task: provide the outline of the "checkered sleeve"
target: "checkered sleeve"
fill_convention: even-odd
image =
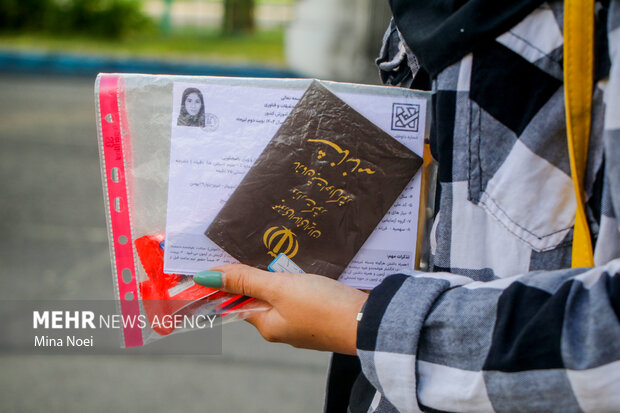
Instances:
[[[603,135],[605,154],[608,161],[606,166],[607,180],[610,184],[607,191],[608,195],[603,201],[603,215],[606,221],[601,224],[602,230],[608,229],[608,232],[615,232],[620,233],[620,223],[616,217],[620,217],[620,164],[616,161],[620,156],[620,1],[613,1],[610,7],[610,16],[608,20],[608,37],[611,65],[609,79],[605,92],[606,109]],[[614,250],[606,255],[620,254],[620,236],[613,237],[605,237],[615,244],[607,246]]]
[[[431,242],[435,272],[391,276],[371,292],[358,327],[357,348],[364,376],[356,385],[360,396],[352,394],[351,412],[475,411],[620,412],[620,195],[620,111],[620,0],[613,0],[608,15],[599,2],[597,20],[608,24],[596,44],[609,48],[609,61],[599,60],[587,179],[588,206],[601,218],[590,220],[595,241],[595,268],[566,269],[570,264],[574,201],[561,195],[572,193],[565,140],[562,71],[562,1],[545,3],[512,29],[440,73],[434,83],[435,157],[440,165],[441,202]]]
[[[589,269],[568,269],[549,272],[534,272],[490,282],[468,282],[468,278],[447,274],[394,275],[389,277],[371,293],[358,327],[358,353],[365,377],[376,392],[367,411],[381,412],[452,411],[549,411],[620,411],[620,292],[620,260],[613,260],[605,266]]]

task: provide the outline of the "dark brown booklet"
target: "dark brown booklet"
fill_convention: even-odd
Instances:
[[[421,166],[423,160],[318,83],[313,82],[204,234],[240,262],[266,269],[269,263],[281,252],[306,272],[338,278]]]

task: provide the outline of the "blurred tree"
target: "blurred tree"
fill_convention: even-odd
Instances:
[[[77,33],[112,38],[122,38],[130,33],[139,31],[149,25],[149,19],[142,13],[140,0],[63,0],[59,8],[60,12],[56,24],[55,30],[67,33]]]
[[[254,0],[224,0],[224,11],[222,29],[225,34],[232,34],[253,31],[255,26],[254,19]]]
[[[0,0],[0,31],[12,31],[33,30],[37,31],[46,29],[54,18],[57,7],[54,0]]]
[[[142,11],[140,0],[0,0],[0,31],[22,32],[27,31],[41,31],[53,33],[72,34],[78,34],[111,38],[121,38],[132,32],[139,31],[152,24]]]

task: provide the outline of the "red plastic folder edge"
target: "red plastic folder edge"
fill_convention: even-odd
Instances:
[[[140,313],[139,299],[132,240],[129,205],[130,190],[125,178],[125,159],[130,159],[131,148],[128,128],[122,128],[122,122],[126,121],[124,87],[123,80],[120,75],[106,74],[99,77],[98,112],[98,121],[102,138],[100,152],[105,170],[103,177],[104,194],[107,204],[109,238],[113,247],[111,251],[111,258],[121,313],[123,317],[137,317]],[[135,324],[124,326],[122,330],[122,339],[125,347],[137,347],[143,345],[142,330]],[[123,273],[131,273],[131,279],[123,278]]]

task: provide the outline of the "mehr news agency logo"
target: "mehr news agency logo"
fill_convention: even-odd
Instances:
[[[217,316],[213,314],[200,314],[190,315],[177,313],[159,316],[155,315],[150,319],[144,314],[100,314],[96,315],[94,311],[86,310],[45,310],[41,311],[33,310],[33,330],[51,330],[50,332],[58,333],[64,330],[70,332],[63,337],[47,335],[34,335],[34,347],[94,347],[95,340],[93,335],[80,336],[72,333],[82,330],[89,331],[95,330],[137,328],[143,329],[149,326],[153,329],[158,328],[173,329],[212,329]]]

